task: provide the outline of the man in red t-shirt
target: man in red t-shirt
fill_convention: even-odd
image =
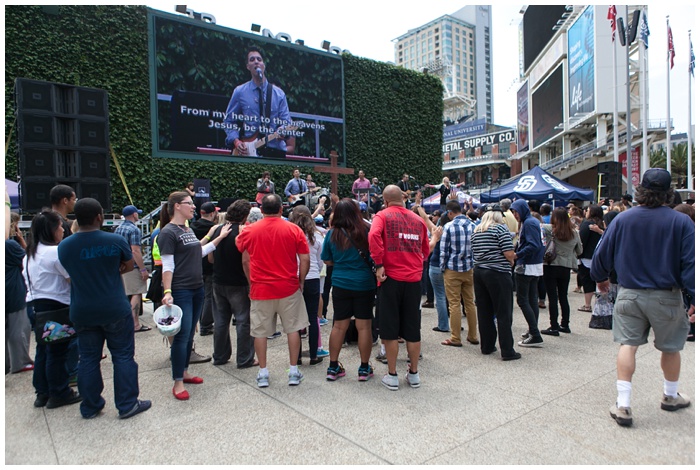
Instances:
[[[299,227],[282,219],[282,200],[278,194],[270,194],[263,197],[262,206],[263,220],[244,228],[237,237],[236,244],[242,255],[243,268],[249,280],[251,305],[250,313],[251,323],[251,334],[254,338],[254,345],[260,368],[257,378],[258,387],[269,387],[269,374],[266,363],[267,337],[275,333],[278,314],[288,338],[290,360],[289,385],[298,385],[303,379],[303,375],[298,371],[297,363],[300,346],[300,331],[309,325],[302,293],[305,279],[310,265],[309,249],[305,235]]]
[[[420,308],[421,294],[420,283],[423,271],[423,262],[428,258],[430,251],[427,226],[419,216],[404,207],[402,191],[397,185],[389,185],[384,189],[383,196],[387,208],[377,213],[373,220],[369,235],[369,242],[371,257],[375,261],[377,270],[377,279],[381,284],[377,298],[380,335],[385,345],[389,373],[382,380],[382,384],[391,390],[398,390],[398,378],[396,370],[399,337],[405,339],[410,362],[406,380],[412,388],[420,387],[420,379],[417,371],[420,352],[420,329],[421,323]]]

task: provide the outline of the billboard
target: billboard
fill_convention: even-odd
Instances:
[[[532,119],[531,128],[533,136],[533,146],[537,147],[562,131],[563,115],[563,66],[559,65],[532,94]]]
[[[192,19],[149,10],[149,52],[151,84],[152,155],[159,157],[241,162],[330,164],[329,156],[331,149],[338,152],[340,165],[345,166],[344,86],[342,59],[337,55],[287,42],[246,33]]]
[[[467,150],[513,142],[516,138],[514,129],[509,129],[509,130],[473,137],[463,138],[443,144],[443,154],[449,152]]]
[[[529,129],[529,118],[528,114],[529,110],[528,103],[528,82],[526,81],[518,91],[517,94],[517,151],[519,152],[524,151],[529,149],[529,139],[528,135]]]
[[[486,130],[486,118],[480,118],[482,119],[473,120],[457,124],[446,126],[443,129],[443,141],[451,140],[457,138],[477,134]]]
[[[594,7],[590,6],[584,10],[568,32],[569,93],[569,117],[591,113],[595,110],[594,89],[594,38]]]

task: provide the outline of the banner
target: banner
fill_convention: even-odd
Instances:
[[[529,139],[528,135],[529,129],[528,108],[528,82],[526,81],[518,91],[517,96],[517,151],[519,152],[524,151],[529,149]]]
[[[596,109],[594,109],[594,46],[594,8],[590,5],[579,17],[568,31],[568,54],[569,76],[569,118],[590,113]]]
[[[632,173],[632,187],[635,188],[640,184],[640,147],[636,147],[632,149],[632,159],[631,163]],[[622,173],[625,178],[627,177],[627,154],[628,153],[624,152],[619,154],[619,160],[622,166]]]
[[[454,139],[460,137],[464,137],[477,134],[486,130],[486,119],[482,118],[482,119],[473,120],[454,125],[446,126],[443,129],[443,141]]]

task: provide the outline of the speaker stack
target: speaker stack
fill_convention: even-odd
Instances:
[[[621,200],[622,196],[622,164],[619,162],[608,161],[610,162],[603,162],[598,164],[598,173],[601,174],[601,194],[599,195],[599,199],[604,197],[611,198],[615,201]]]
[[[20,78],[16,79],[16,93],[21,205],[23,212],[35,212],[50,206],[49,192],[56,184],[64,184],[73,187],[78,198],[90,197],[99,200],[106,212],[111,211],[108,109],[107,92],[104,90]]]

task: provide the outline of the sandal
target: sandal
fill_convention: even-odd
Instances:
[[[449,339],[448,339],[441,342],[441,345],[456,347],[461,347],[463,346],[462,343],[457,343],[453,342]]]
[[[145,325],[142,324],[140,328],[133,331],[137,332],[141,332],[150,331],[151,329],[152,328]]]
[[[581,307],[580,307],[576,310],[583,312],[587,312],[591,313],[592,312],[592,308],[590,307],[583,306]]]

